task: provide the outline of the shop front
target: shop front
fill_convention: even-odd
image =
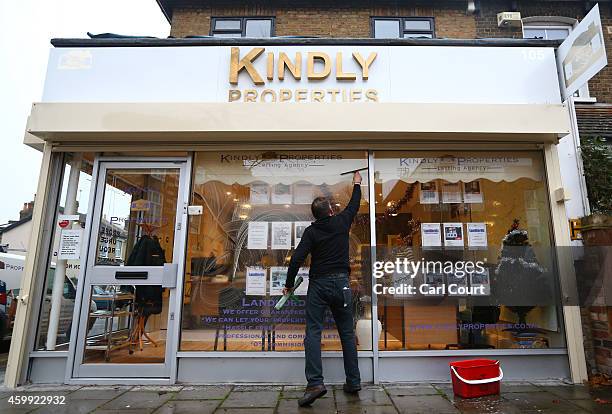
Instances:
[[[554,45],[543,41],[464,42],[393,45],[378,41],[334,43],[275,39],[257,45],[239,40],[172,40],[138,41],[57,40],[51,54],[42,102],[33,105],[25,141],[44,153],[31,243],[24,284],[31,297],[16,321],[26,327],[16,341],[14,381],[82,383],[303,383],[304,322],[309,262],[299,271],[306,281],[286,307],[276,311],[291,254],[311,221],[310,204],[316,196],[329,196],[338,212],[348,204],[352,170],[364,169],[363,198],[350,235],[351,292],[362,379],[367,382],[448,380],[448,361],[485,356],[501,360],[507,379],[569,378],[578,382],[585,377],[578,308],[571,305],[573,270],[555,248],[569,243],[556,141],[570,132],[567,108],[561,103]],[[326,380],[342,382],[342,351],[333,320],[329,314],[322,337]]]

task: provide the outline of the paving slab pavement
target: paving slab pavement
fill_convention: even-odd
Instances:
[[[535,413],[607,414],[612,413],[612,387],[600,387],[574,386],[559,382],[538,383],[534,382],[503,382],[501,395],[466,400],[453,395],[451,383],[424,383],[365,385],[359,395],[346,395],[339,385],[328,386],[328,394],[314,403],[312,407],[298,408],[297,399],[302,395],[303,386],[266,385],[138,386],[86,386],[32,385],[21,387],[15,390],[0,389],[0,414],[50,413],[87,414],[123,413],[132,414],[315,414],[495,414]]]

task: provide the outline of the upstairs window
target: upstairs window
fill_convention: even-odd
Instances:
[[[387,17],[372,17],[371,22],[372,38],[388,39],[399,38],[435,38],[434,25],[434,18],[412,17],[391,18]]]
[[[268,38],[274,36],[274,18],[270,17],[226,17],[220,18],[216,17],[211,20],[211,36],[216,37],[238,37],[261,38]]]
[[[523,37],[526,39],[533,39],[556,40],[564,40],[570,33],[572,29],[571,26],[561,25],[555,26],[533,25],[527,25],[523,27]]]

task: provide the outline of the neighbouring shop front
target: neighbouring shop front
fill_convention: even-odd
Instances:
[[[291,254],[311,220],[310,204],[316,196],[332,197],[335,208],[343,210],[350,196],[351,171],[364,167],[363,198],[350,235],[352,305],[364,382],[448,380],[448,361],[479,356],[501,359],[507,379],[571,378],[578,382],[584,375],[579,314],[568,298],[572,291],[567,262],[554,249],[569,243],[556,141],[570,132],[567,108],[561,103],[554,45],[545,41],[459,42],[432,41],[423,46],[390,44],[379,41],[311,44],[275,39],[257,45],[239,40],[157,40],[147,44],[126,40],[67,40],[57,40],[51,53],[42,102],[33,106],[25,142],[43,150],[43,168],[35,209],[35,252],[25,264],[31,294],[27,311],[16,322],[25,325],[18,381],[82,383],[144,383],[303,382],[304,309],[308,282],[296,293],[298,298],[280,311],[275,311]],[[340,341],[330,315],[322,335],[326,380],[343,381]],[[308,262],[300,272],[307,280]]]

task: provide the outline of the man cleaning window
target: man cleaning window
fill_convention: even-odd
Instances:
[[[284,291],[285,295],[293,288],[297,271],[310,253],[311,261],[306,306],[305,367],[307,386],[303,397],[298,400],[299,406],[307,406],[327,393],[322,373],[321,346],[321,337],[326,309],[330,309],[335,321],[341,341],[346,379],[343,389],[348,393],[357,393],[361,388],[356,344],[353,323],[351,291],[349,285],[349,231],[360,206],[362,177],[358,171],[353,175],[353,189],[351,198],[345,210],[335,215],[330,198],[318,197],[310,204],[315,221],[305,229],[301,240],[290,261]]]

